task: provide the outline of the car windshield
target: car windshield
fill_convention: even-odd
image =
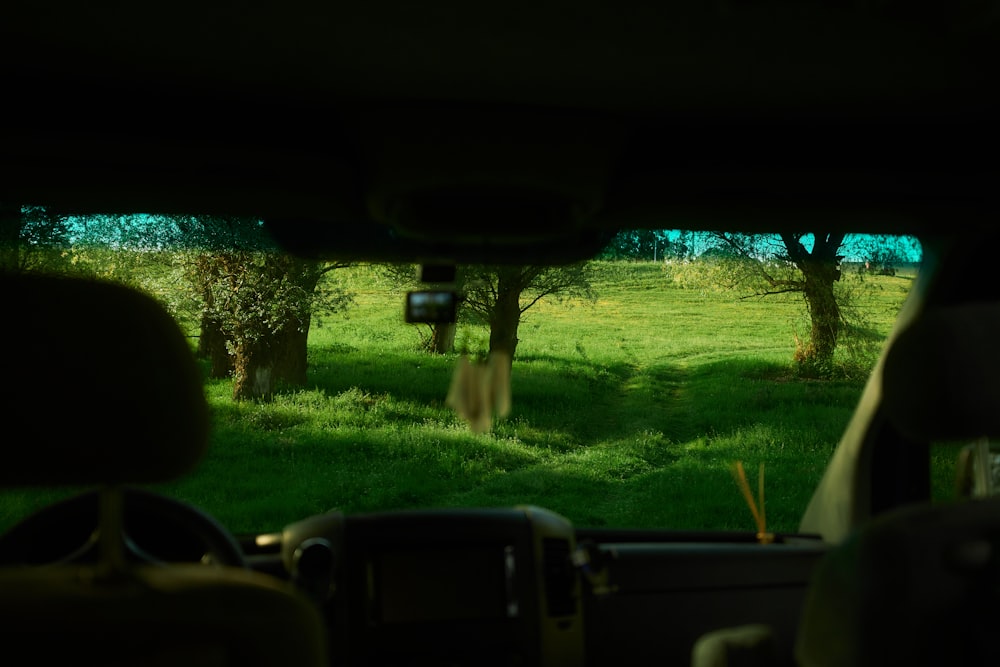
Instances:
[[[276,250],[257,221],[135,215],[60,218],[26,207],[18,254],[21,270],[81,275],[125,283],[153,295],[174,315],[202,366],[212,417],[211,448],[196,472],[155,488],[205,509],[236,533],[272,532],[297,519],[335,509],[348,513],[395,509],[535,505],[558,512],[580,527],[599,528],[794,532],[853,410],[921,263],[921,246],[915,238],[824,233],[762,234],[655,229],[623,230],[594,259],[574,264],[432,266],[308,260]],[[0,519],[4,529],[55,496],[57,491],[4,491]],[[407,292],[426,291],[420,303],[441,304],[429,311],[406,310]],[[943,488],[952,482],[942,473],[934,483]]]

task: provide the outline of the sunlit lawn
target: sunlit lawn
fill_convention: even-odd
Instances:
[[[596,301],[547,301],[528,311],[521,325],[512,381],[513,411],[488,434],[476,435],[443,404],[457,356],[433,356],[418,349],[426,330],[402,323],[402,289],[367,267],[342,269],[334,277],[354,290],[356,305],[347,312],[320,316],[310,332],[310,386],[281,394],[272,404],[232,403],[228,380],[206,384],[215,419],[211,452],[196,474],[162,488],[207,510],[236,532],[278,529],[287,522],[334,508],[349,512],[418,507],[535,504],[560,512],[581,526],[605,526],[751,530],[755,526],[731,476],[731,462],[741,459],[752,473],[765,463],[769,528],[792,532],[860,394],[862,379],[822,381],[796,379],[790,367],[796,339],[808,330],[802,298],[739,299],[732,292],[676,288],[669,271],[656,264],[602,265]],[[882,277],[864,301],[869,324],[884,337],[909,285],[908,277]],[[30,504],[20,496],[9,495],[2,516],[7,525]],[[486,344],[486,329],[466,324],[458,338],[473,346]]]

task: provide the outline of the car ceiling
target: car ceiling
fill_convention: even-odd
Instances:
[[[182,0],[168,3],[8,2],[0,29],[0,74],[7,100],[0,154],[0,200],[8,205],[39,204],[69,213],[142,212],[258,216],[269,223],[278,240],[307,255],[375,260],[566,261],[591,255],[620,227],[773,230],[815,228],[932,234],[945,223],[948,231],[986,229],[995,219],[997,2],[716,0],[705,2],[615,2],[489,3],[373,1],[354,3],[295,1],[259,7]]]

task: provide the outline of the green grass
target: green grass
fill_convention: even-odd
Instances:
[[[202,507],[236,532],[280,529],[287,522],[329,509],[357,512],[397,508],[537,504],[561,513],[581,526],[599,526],[753,530],[753,520],[730,474],[732,461],[742,460],[754,481],[758,464],[765,463],[769,528],[792,532],[859,398],[863,380],[809,381],[795,378],[791,366],[796,334],[808,330],[802,297],[739,300],[733,293],[709,289],[683,289],[660,264],[599,264],[595,301],[542,302],[524,316],[512,379],[513,411],[488,434],[476,435],[443,404],[457,358],[420,352],[421,328],[402,323],[402,291],[369,267],[344,268],[334,276],[355,293],[356,304],[348,313],[319,316],[310,334],[309,387],[282,393],[272,404],[232,403],[228,380],[206,383],[214,424],[211,451],[196,474],[159,488]],[[884,338],[912,280],[903,276],[872,278],[863,303],[869,326]],[[5,527],[34,505],[27,493],[3,495],[0,518]],[[460,336],[483,341],[486,329],[464,324]]]

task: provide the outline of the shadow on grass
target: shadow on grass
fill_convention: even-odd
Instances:
[[[337,394],[355,387],[374,394],[386,393],[403,400],[443,405],[451,380],[457,357],[450,355],[435,355],[419,353],[375,352],[356,350],[332,352],[324,349],[311,354],[308,380],[311,386],[319,388],[330,394]]]
[[[837,431],[842,430],[861,395],[863,383],[851,380],[823,381],[795,378],[787,366],[758,360],[734,358],[710,363],[697,367],[690,372],[685,391],[691,416],[688,435],[729,433],[753,424],[801,422],[803,428],[816,428],[823,414],[834,415],[838,423]]]
[[[487,435],[475,435],[443,405],[456,357],[340,350],[335,354],[316,354],[310,374],[311,388],[281,396],[267,406],[213,401],[216,423],[212,452],[197,477],[173,487],[184,498],[207,509],[238,530],[257,528],[280,517],[301,517],[335,508],[350,512],[426,507],[541,505],[565,515],[578,525],[689,528],[746,528],[743,502],[734,491],[728,467],[732,460],[767,461],[776,478],[794,481],[794,489],[777,482],[773,500],[783,508],[773,516],[791,530],[862,390],[858,383],[805,381],[793,378],[785,365],[742,357],[699,364],[602,364],[585,359],[536,356],[514,361],[512,414]]]
[[[863,384],[857,381],[815,381],[794,378],[788,365],[758,359],[737,357],[695,365],[660,363],[641,367],[626,363],[603,364],[578,357],[567,358],[550,355],[533,355],[515,360],[512,376],[512,411],[508,420],[497,422],[500,435],[520,435],[519,431],[557,433],[581,447],[644,433],[658,433],[671,442],[686,442],[702,436],[723,434],[773,419],[785,422],[791,413],[806,419],[805,410],[834,411],[839,419],[857,403]],[[372,420],[359,420],[360,425],[398,421],[401,427],[423,420],[450,421],[444,403],[457,357],[412,353],[365,353],[353,350],[317,354],[309,375],[314,388],[342,403],[346,412],[376,412]],[[271,417],[279,427],[294,425],[298,417],[289,414],[284,422],[279,416]]]

